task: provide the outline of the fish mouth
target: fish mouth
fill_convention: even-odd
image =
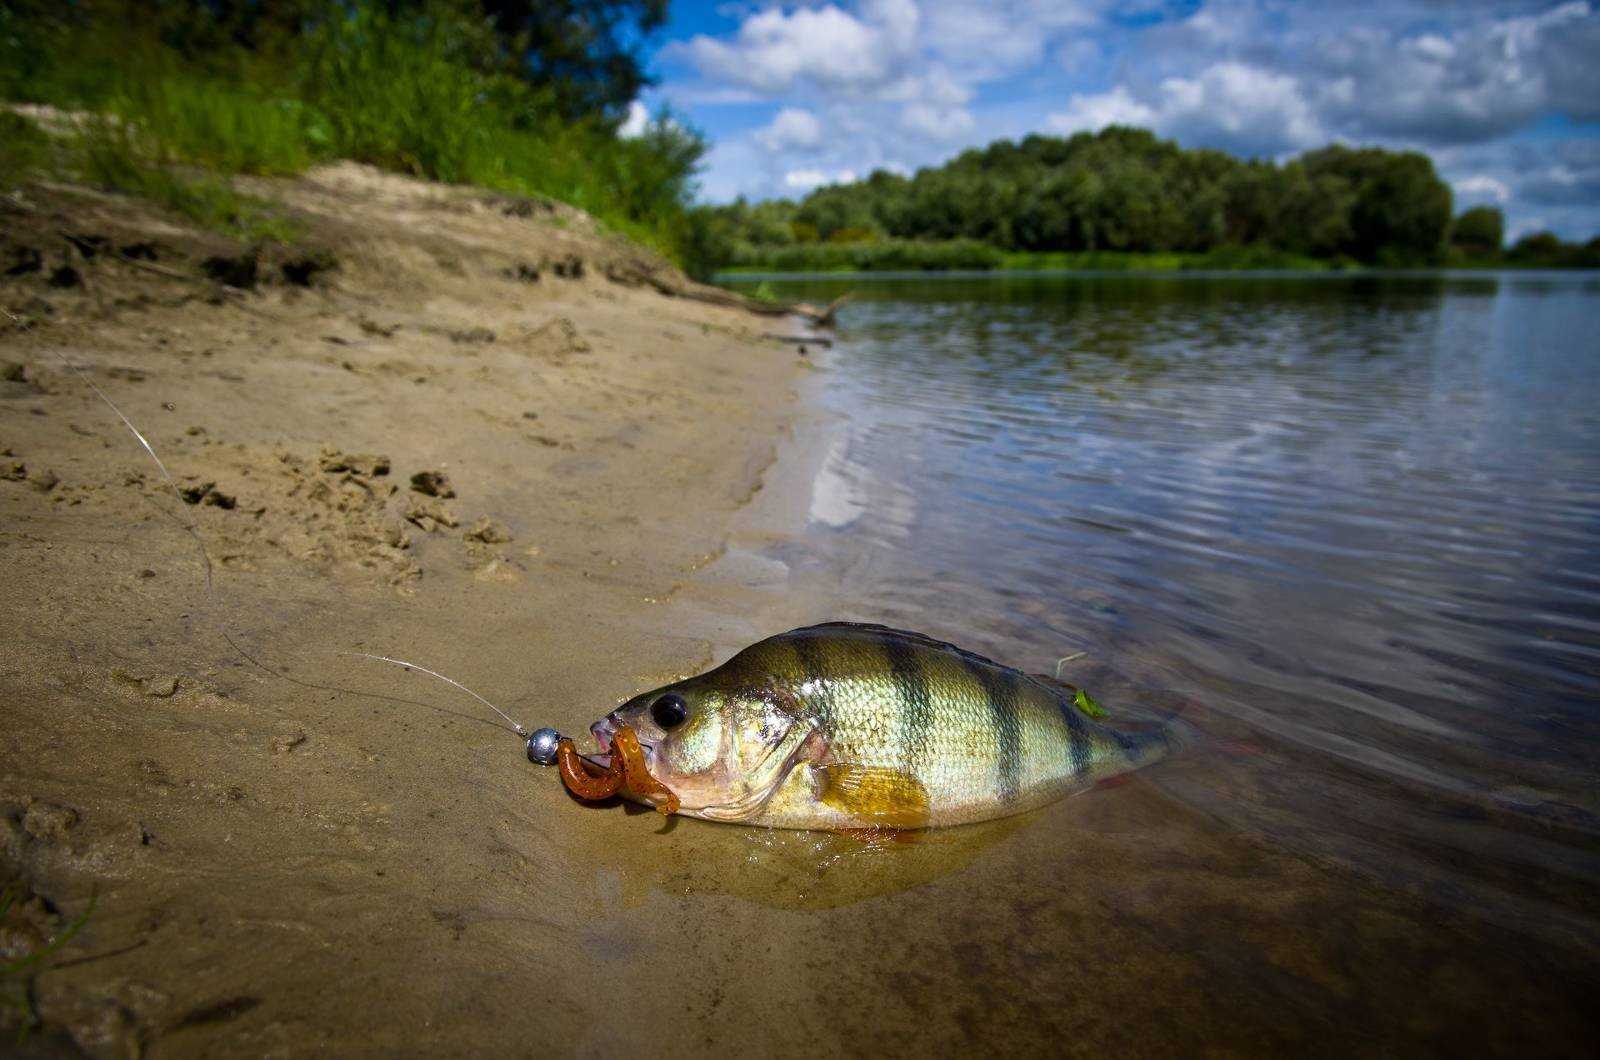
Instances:
[[[590,731],[598,747],[598,753],[581,755],[587,760],[602,768],[609,768],[614,737],[621,724],[615,714],[608,715],[591,725]],[[640,740],[640,746],[644,754],[646,766],[653,773],[656,760],[656,750],[654,744]]]

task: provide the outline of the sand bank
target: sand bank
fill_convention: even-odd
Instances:
[[[441,685],[339,651],[399,654],[460,678],[524,722],[577,732],[623,697],[703,666],[756,600],[739,577],[695,581],[725,551],[731,519],[758,491],[794,413],[795,348],[762,338],[772,319],[661,294],[661,265],[572,210],[339,167],[262,188],[290,204],[318,253],[242,250],[121,199],[68,188],[38,189],[7,214],[0,303],[19,319],[0,332],[0,554],[5,570],[5,636],[0,643],[0,868],[22,897],[5,921],[0,953],[25,953],[96,900],[86,927],[27,988],[42,1024],[28,1048],[137,1055],[532,1051],[554,1028],[565,1051],[605,1051],[646,1033],[644,1002],[671,1007],[669,984],[692,958],[675,930],[642,935],[617,919],[636,887],[615,854],[662,827],[650,818],[578,807],[483,709]],[[145,433],[186,495],[179,506],[149,459],[69,363],[104,390]],[[201,558],[179,521],[193,521],[209,555],[215,588],[207,595]]]

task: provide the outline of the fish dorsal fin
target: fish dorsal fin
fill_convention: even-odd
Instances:
[[[926,788],[915,776],[899,770],[873,766],[836,764],[823,767],[824,784],[820,798],[823,803],[848,815],[861,825],[900,829],[926,828],[930,814],[930,800]]]
[[[1098,720],[1109,716],[1109,712],[1084,690],[1076,686],[1049,675],[1039,674],[1030,674],[1031,679],[1044,686],[1090,718]]]
[[[795,629],[780,635],[784,637],[821,632],[855,632],[897,637],[933,649],[951,652],[971,662],[1004,670],[1018,671],[1013,668],[954,644],[940,640],[918,632],[900,629],[879,624],[847,622],[824,623]]]

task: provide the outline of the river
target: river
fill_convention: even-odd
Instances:
[[[1042,1045],[1043,1019],[1088,1047],[1388,1047],[1404,1042],[1506,1050],[1572,1046],[1596,1028],[1581,999],[1594,996],[1600,845],[1600,275],[1533,272],[1323,275],[1044,275],[769,278],[775,295],[821,302],[849,289],[836,346],[811,349],[814,396],[831,423],[802,534],[780,557],[839,616],[931,632],[1034,672],[1055,667],[1125,718],[1175,714],[1203,735],[1189,753],[1140,775],[1136,794],[1093,792],[1022,823],[978,858],[959,899],[918,898],[944,951],[978,928],[963,958],[910,990],[970,991],[1032,1024],[971,1017],[983,1042]]]

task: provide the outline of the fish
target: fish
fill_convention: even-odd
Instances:
[[[1099,707],[1076,687],[1041,675],[1031,675],[923,634],[878,625],[832,622],[793,630],[758,641],[708,672],[635,696],[590,726],[604,763],[624,728],[637,737],[651,775],[671,792],[680,814],[700,819],[774,828],[840,831],[925,829],[978,822],[1025,812],[1165,758],[1185,744],[1174,723],[1131,732],[1093,719]]]

